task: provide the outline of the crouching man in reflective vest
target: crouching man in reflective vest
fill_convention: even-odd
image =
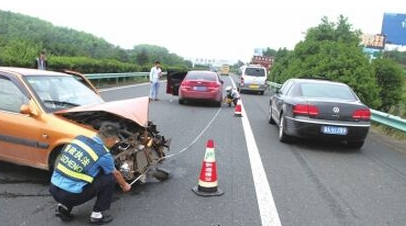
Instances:
[[[90,217],[90,222],[100,224],[111,222],[112,218],[107,212],[110,207],[116,181],[124,191],[128,191],[132,188],[124,179],[120,172],[115,169],[114,160],[108,149],[112,147],[118,141],[119,129],[117,125],[112,123],[103,123],[96,136],[91,138],[83,136],[78,136],[62,149],[59,161],[55,164],[55,168],[51,179],[50,192],[55,200],[59,203],[57,208],[56,215],[60,217],[62,221],[69,221],[73,219],[71,212],[73,207],[80,205],[90,200],[96,196],[97,198]]]

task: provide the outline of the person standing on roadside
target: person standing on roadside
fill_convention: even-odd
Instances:
[[[149,75],[149,79],[151,84],[150,96],[150,100],[154,100],[156,101],[158,100],[157,96],[158,96],[159,83],[159,79],[162,75],[162,73],[160,63],[159,61],[156,61],[154,67],[152,67]]]
[[[42,51],[41,50],[40,55],[37,59],[36,57],[35,64],[35,68],[41,70],[46,70],[47,68],[47,63],[46,56],[44,51]]]

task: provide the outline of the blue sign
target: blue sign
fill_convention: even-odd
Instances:
[[[384,13],[383,21],[382,26],[382,34],[386,36],[386,43],[398,45],[405,45],[406,47],[406,14],[386,13]]]

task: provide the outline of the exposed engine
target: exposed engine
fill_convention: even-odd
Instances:
[[[132,121],[107,112],[100,111],[96,112],[76,112],[61,115],[64,117],[82,124],[90,126],[97,130],[99,129],[103,122],[110,122],[118,124],[120,128],[120,141],[110,150],[115,159],[116,169],[120,171],[126,180],[133,180],[147,171],[151,167],[155,167],[159,163],[163,161],[165,154],[164,150],[165,148],[169,149],[170,139],[166,140],[157,130],[155,126],[150,120],[145,128]],[[154,177],[161,179],[165,173],[162,170],[160,173],[156,167],[157,174],[153,174]]]
[[[141,174],[145,172],[149,167],[154,166],[164,160],[165,153],[164,148],[169,148],[170,140],[165,140],[164,136],[161,136],[156,129],[156,125],[149,121],[147,128],[139,128],[139,130],[135,132],[130,132],[123,127],[120,131],[120,137],[121,141],[114,146],[111,151],[114,156],[116,167],[122,174],[126,180],[133,180]]]

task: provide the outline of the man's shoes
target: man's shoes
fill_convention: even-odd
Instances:
[[[58,205],[55,215],[59,217],[62,221],[69,221],[73,220],[74,217],[73,216],[70,212],[72,210],[70,210],[65,206],[62,204],[58,204]]]
[[[105,212],[95,212],[93,211],[90,218],[90,223],[95,224],[99,224],[99,225],[108,223],[112,221],[113,219],[113,217],[109,214]]]

